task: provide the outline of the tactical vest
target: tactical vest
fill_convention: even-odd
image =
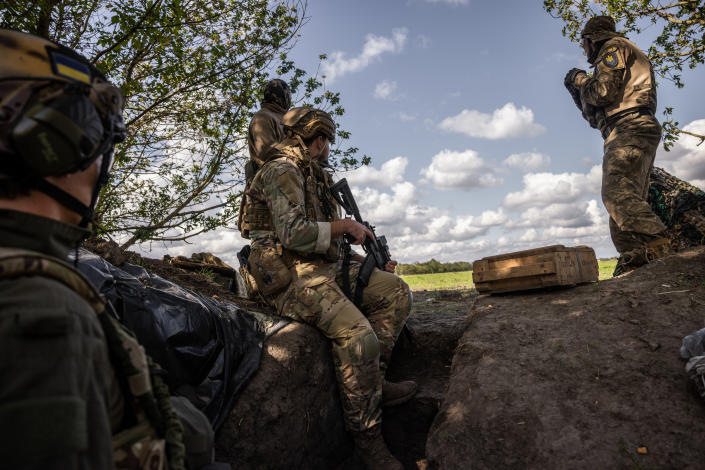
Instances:
[[[338,204],[333,197],[331,192],[332,180],[329,174],[325,172],[321,166],[310,158],[301,139],[297,135],[297,139],[288,139],[275,147],[278,151],[277,158],[266,163],[263,167],[279,158],[283,157],[297,166],[301,172],[304,179],[305,209],[307,218],[312,221],[329,222],[340,219]],[[255,200],[246,194],[243,217],[243,229],[248,232],[253,230],[264,231],[274,231],[271,214],[265,201]],[[331,248],[326,256],[331,262],[338,259],[340,245],[336,242],[331,242]]]
[[[288,250],[279,243],[272,221],[272,217],[266,201],[257,199],[247,194],[243,208],[243,224],[249,237],[249,231],[269,232],[268,239],[275,241],[274,246],[253,243],[245,267],[245,271],[241,273],[246,282],[249,297],[256,298],[261,294],[265,300],[270,299],[288,287],[291,281],[290,269],[299,261],[322,263],[337,261],[340,256],[340,240],[332,240],[326,253],[304,253]],[[299,137],[295,136],[277,145],[275,158],[266,163],[260,171],[282,158],[286,159],[299,169],[303,178],[304,202],[306,217],[309,221],[331,222],[340,218],[338,206],[331,193],[332,179],[317,162],[311,159],[304,144]]]
[[[106,304],[101,296],[83,275],[62,260],[30,250],[0,247],[0,280],[14,279],[25,276],[41,276],[59,282],[78,294],[96,313],[105,336],[111,360],[126,400],[126,410],[131,409],[134,415],[131,426],[113,435],[113,453],[116,470],[184,470],[184,451],[181,425],[170,404],[167,386],[160,377],[151,373],[159,368],[147,355],[132,333],[106,312]]]
[[[608,53],[609,48],[617,48],[618,52],[622,54],[621,60],[625,60],[624,69],[625,82],[621,99],[603,108],[608,122],[610,118],[629,109],[642,107],[650,109],[655,114],[657,104],[656,89],[656,84],[652,68],[647,56],[634,44],[626,38],[616,37],[605,42],[600,51],[596,63],[596,76],[600,64]]]

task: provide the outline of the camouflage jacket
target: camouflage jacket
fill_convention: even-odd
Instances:
[[[251,246],[275,246],[279,244],[297,257],[309,258],[324,257],[331,262],[339,258],[339,240],[335,240],[331,243],[331,221],[340,219],[340,208],[333,198],[330,189],[332,178],[319,163],[311,159],[301,142],[291,138],[275,146],[273,158],[262,167],[253,180],[247,194],[248,201],[254,206],[253,212],[265,214],[262,218],[264,225],[250,231]]]
[[[615,117],[620,113],[629,109],[639,107],[646,108],[655,113],[657,104],[655,79],[648,57],[633,43],[624,37],[618,36],[605,41],[598,53],[595,63],[593,76],[584,81],[579,88],[583,115],[593,128],[602,129],[609,123],[610,118]]]

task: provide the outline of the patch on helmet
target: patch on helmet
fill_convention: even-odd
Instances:
[[[602,58],[602,62],[606,67],[611,68],[615,68],[620,65],[619,55],[616,48],[609,48],[606,53]]]
[[[50,53],[52,68],[55,74],[61,76],[88,84],[91,84],[91,72],[88,65],[68,56],[55,51],[50,51]]]

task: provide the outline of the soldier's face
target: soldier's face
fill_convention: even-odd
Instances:
[[[311,147],[310,151],[312,158],[322,162],[327,162],[329,157],[330,149],[329,139],[323,136],[319,136],[314,140],[312,148]]]
[[[594,52],[593,47],[594,49],[594,44],[591,39],[587,37],[583,37],[581,41],[581,45],[583,49],[585,54],[587,58],[591,57],[592,53]]]

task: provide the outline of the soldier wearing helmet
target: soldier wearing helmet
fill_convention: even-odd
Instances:
[[[184,468],[181,427],[174,419],[167,388],[161,380],[150,375],[153,365],[138,342],[109,313],[109,305],[77,270],[63,261],[87,234],[100,190],[107,181],[115,144],[126,137],[122,116],[122,95],[90,62],[70,49],[38,37],[14,31],[0,30],[0,423],[3,438],[0,447],[0,460],[2,468],[81,469]]]
[[[661,127],[654,115],[657,106],[655,77],[648,57],[633,43],[618,33],[613,19],[608,16],[596,16],[587,21],[582,32],[582,47],[594,70],[592,77],[582,70],[575,68],[570,70],[564,80],[564,84],[591,127],[599,129],[605,139],[602,178],[602,200],[610,216],[609,224],[612,241],[620,256],[614,275],[619,275],[665,255],[670,251],[669,241],[664,236],[665,226],[646,201],[650,174],[661,135]]]
[[[384,376],[394,344],[406,321],[411,305],[411,296],[408,286],[393,273],[396,262],[389,262],[385,271],[375,270],[364,290],[360,309],[341,291],[341,241],[344,234],[359,244],[372,235],[365,226],[351,219],[340,219],[340,209],[331,192],[332,179],[328,171],[329,144],[335,139],[335,124],[327,112],[300,106],[287,112],[282,121],[286,138],[275,146],[271,157],[256,174],[246,194],[247,217],[243,225],[251,241],[251,251],[248,258],[248,272],[263,299],[275,308],[280,315],[314,326],[331,340],[336,372],[341,394],[345,422],[356,443],[356,451],[369,468],[400,469],[401,465],[387,449],[381,434],[382,407],[404,402],[415,394],[416,384],[410,381],[395,383],[385,381]],[[356,255],[350,268],[349,279],[357,279],[362,256]]]

